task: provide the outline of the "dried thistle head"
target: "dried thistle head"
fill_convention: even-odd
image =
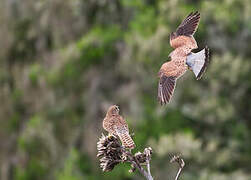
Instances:
[[[170,161],[171,163],[176,162],[179,164],[180,168],[183,168],[185,165],[185,163],[183,159],[178,155],[173,155],[173,156]]]
[[[98,142],[97,143],[97,151],[98,149],[97,157],[101,158],[100,159],[100,166],[103,171],[110,171],[118,164],[123,161],[122,158],[123,153],[121,144],[120,143],[118,139],[114,136],[104,136],[102,133],[102,135]]]
[[[148,159],[148,161],[150,161],[152,153],[152,148],[150,147],[146,148],[145,148],[143,153],[139,152],[135,153],[135,155],[134,155],[137,160],[140,164],[141,165],[146,165]],[[131,164],[131,170],[130,168],[129,172],[133,172],[137,169],[136,168],[134,165],[135,164]]]
[[[151,147],[147,147],[149,148],[145,148],[143,153],[139,152],[135,153],[135,156],[139,163],[144,164],[142,163],[146,163],[147,158],[149,161],[151,159],[152,149]]]

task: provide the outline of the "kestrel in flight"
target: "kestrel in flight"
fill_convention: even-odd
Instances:
[[[119,110],[118,106],[114,105],[113,105],[111,106],[110,106],[107,112],[106,116],[103,121],[103,128],[111,134],[117,136],[118,136],[121,141],[123,146],[126,148],[132,149],[135,148],[135,144],[131,137],[130,138],[128,126],[126,122],[123,118],[123,117],[119,115]]]
[[[158,73],[159,79],[160,77],[158,88],[158,99],[161,105],[169,103],[173,93],[176,84],[176,80],[185,73],[187,69],[191,69],[194,73],[197,80],[200,79],[206,68],[209,62],[209,49],[206,47],[198,53],[192,53],[191,51],[198,48],[197,43],[193,36],[198,26],[200,18],[200,14],[197,10],[195,13],[190,13],[183,21],[176,30],[176,31],[171,33],[170,38],[170,44],[174,49],[169,55],[171,61],[164,63],[161,67]]]

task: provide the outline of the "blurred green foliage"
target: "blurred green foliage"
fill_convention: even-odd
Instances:
[[[155,179],[173,179],[176,170],[169,162],[171,153],[182,153],[187,165],[182,175],[184,179],[215,180],[235,179],[246,180],[250,179],[251,147],[251,79],[251,42],[251,2],[246,0],[199,1],[185,0],[138,0],[134,1],[120,0],[80,0],[60,1],[39,0],[15,1],[2,0],[0,4],[0,100],[2,104],[0,110],[0,138],[1,142],[0,155],[0,180],[31,180],[40,179],[75,180],[86,179],[90,180],[103,179],[143,179],[138,173],[129,174],[129,164],[120,164],[112,172],[106,173],[101,172],[96,155],[96,143],[102,131],[102,121],[109,104],[120,104],[121,113],[127,121],[137,146],[135,152],[149,146],[153,147],[152,172]],[[201,81],[196,81],[192,73],[188,72],[179,80],[171,103],[164,107],[158,105],[156,96],[158,79],[157,73],[162,63],[168,60],[168,54],[172,51],[169,42],[169,35],[189,12],[197,10],[201,12],[201,21],[195,37],[201,50],[207,44],[210,49],[211,63]]]

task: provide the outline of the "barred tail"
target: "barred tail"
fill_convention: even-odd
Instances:
[[[122,143],[122,144],[125,148],[134,149],[136,146],[134,142],[130,136],[128,132],[122,132],[124,133],[119,133],[118,135]]]

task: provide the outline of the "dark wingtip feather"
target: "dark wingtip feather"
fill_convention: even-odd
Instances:
[[[159,101],[161,105],[165,105],[165,104],[169,103],[173,93],[174,89],[175,89],[176,77],[170,76],[168,77],[164,75],[164,76],[161,77],[159,82],[158,93],[158,101]]]
[[[189,36],[194,35],[195,32],[198,26],[200,18],[200,14],[197,10],[196,12],[191,12],[183,21],[177,29],[176,31],[177,35],[182,35]]]
[[[201,70],[196,78],[197,80],[201,79],[201,78],[207,67],[210,61],[209,54],[209,49],[206,45],[205,50],[205,61],[203,66]]]

